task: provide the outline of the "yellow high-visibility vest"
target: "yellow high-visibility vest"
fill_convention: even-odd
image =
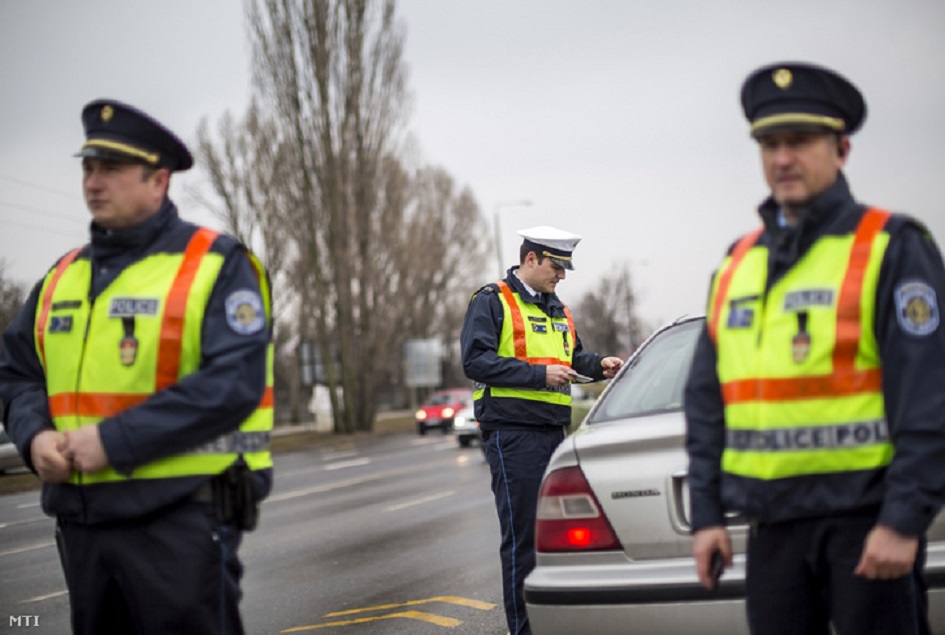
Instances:
[[[209,250],[218,234],[210,229],[198,229],[182,253],[156,253],[128,266],[90,305],[91,261],[77,258],[80,248],[65,256],[43,281],[35,318],[35,347],[46,377],[49,410],[57,430],[64,431],[97,424],[136,405],[198,370],[201,360],[201,333],[205,310],[224,259]],[[220,474],[241,455],[253,471],[273,466],[268,444],[273,422],[273,347],[271,341],[267,353],[267,381],[265,393],[257,408],[234,432],[180,454],[166,457],[135,468],[131,476],[123,476],[110,467],[95,473],[71,477],[74,485],[133,479],[151,479]],[[249,254],[259,278],[267,324],[271,321],[271,305],[268,281],[260,261]]]
[[[500,298],[503,307],[504,317],[497,353],[500,357],[513,357],[532,364],[571,366],[576,337],[572,315],[568,308],[564,307],[565,317],[549,317],[536,304],[522,301],[520,296],[504,281],[499,281]],[[571,406],[571,392],[549,389],[534,389],[515,387],[488,387],[491,398],[507,398],[524,399],[565,406]],[[481,386],[474,392],[474,400],[481,399],[487,387]]]
[[[890,213],[868,209],[854,233],[821,237],[799,261],[766,292],[769,249],[756,243],[760,230],[743,237],[725,260],[714,278],[709,304],[708,329],[717,351],[717,369],[725,407],[726,444],[722,457],[722,471],[742,477],[769,480],[806,475],[880,469],[890,463],[893,453],[883,401],[881,360],[873,329],[876,291],[882,261],[890,236],[882,231]]]

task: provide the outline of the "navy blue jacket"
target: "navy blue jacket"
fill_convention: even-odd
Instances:
[[[483,386],[515,387],[541,389],[545,388],[546,365],[533,365],[511,357],[500,357],[497,353],[504,317],[503,307],[497,284],[491,283],[478,290],[470,300],[465,317],[461,335],[462,360],[465,375],[477,384],[477,389]],[[538,426],[567,426],[571,423],[569,407],[528,400],[505,398],[492,400],[486,388],[485,396],[476,402],[476,415],[482,430],[509,429],[528,429]],[[564,306],[556,294],[541,294],[541,299],[529,293],[514,272],[517,266],[509,269],[505,281],[524,301],[539,305],[545,314],[552,318],[565,317]],[[599,380],[604,378],[601,363],[603,356],[583,350],[580,339],[575,332],[576,344],[572,359],[572,367],[579,373]]]
[[[258,277],[241,244],[231,237],[220,235],[211,248],[225,257],[207,308],[202,331],[202,362],[199,370],[181,382],[152,396],[145,402],[99,424],[101,436],[110,464],[120,473],[129,473],[137,466],[198,446],[236,429],[260,402],[265,388],[267,347],[271,334],[266,328],[252,335],[239,335],[228,326],[224,301],[232,292],[243,289],[259,291]],[[26,302],[5,333],[0,358],[0,399],[4,404],[7,431],[32,470],[29,447],[40,430],[54,429],[47,404],[45,377],[34,347],[34,320],[42,279],[33,289]],[[85,524],[138,517],[191,495],[208,477],[189,477],[94,484],[80,487],[68,484],[43,484],[43,507],[45,512]],[[159,213],[137,226],[123,231],[107,232],[92,223],[90,244],[85,246],[78,257],[92,260],[92,300],[100,294],[126,267],[156,252],[181,252],[198,227],[179,218],[175,206],[168,199]],[[257,473],[257,488],[260,498],[269,493],[272,471]]]
[[[698,342],[685,395],[692,530],[723,524],[723,511],[736,510],[764,523],[854,511],[876,512],[878,521],[905,535],[920,535],[926,530],[945,500],[945,323],[926,336],[905,331],[897,315],[895,292],[903,282],[918,281],[928,283],[938,297],[933,319],[938,321],[945,296],[945,273],[940,252],[925,229],[907,216],[893,215],[884,228],[891,238],[882,263],[875,302],[874,330],[882,358],[884,403],[895,455],[879,481],[873,471],[795,477],[770,484],[763,496],[756,482],[720,472],[720,459],[724,446],[724,409],[717,372],[715,348],[704,329]],[[833,235],[846,235],[856,227],[866,207],[853,200],[842,173],[836,183],[816,199],[796,229],[781,229],[777,222],[778,205],[769,197],[758,209],[766,228],[758,240],[769,248],[768,288],[808,251],[818,239]]]

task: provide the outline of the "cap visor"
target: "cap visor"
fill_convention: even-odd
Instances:
[[[73,155],[75,157],[81,157],[107,159],[127,163],[139,163],[147,165],[147,162],[138,157],[113,150],[106,149],[98,147],[85,147]]]
[[[806,123],[783,123],[768,126],[752,131],[751,136],[755,139],[760,139],[773,134],[788,132],[804,132],[828,134],[843,134],[829,127]]]
[[[567,270],[574,270],[573,263],[569,260],[563,260],[552,257],[550,258],[553,262]]]

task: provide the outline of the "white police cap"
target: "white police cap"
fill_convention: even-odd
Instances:
[[[578,235],[550,226],[539,226],[521,230],[516,232],[524,238],[524,244],[530,249],[541,255],[549,257],[557,264],[569,270],[573,270],[572,255],[574,249],[582,237]]]

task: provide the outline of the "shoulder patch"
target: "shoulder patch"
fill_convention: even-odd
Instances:
[[[926,336],[936,331],[940,321],[940,313],[935,290],[925,282],[917,281],[911,281],[900,284],[896,289],[895,296],[898,322],[903,331],[918,336]]]
[[[266,325],[266,319],[261,298],[257,292],[249,289],[241,289],[230,294],[225,301],[226,319],[231,330],[242,335],[249,335],[257,333]]]

